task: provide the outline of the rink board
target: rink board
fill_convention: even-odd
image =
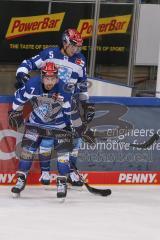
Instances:
[[[147,140],[156,132],[160,133],[159,121],[160,117],[160,100],[156,98],[138,98],[116,97],[93,97],[89,100],[95,103],[96,107],[96,117],[91,126],[94,127],[95,123],[99,122],[99,128],[101,128],[100,124],[107,125],[116,124],[127,128],[128,126],[131,128],[129,132],[125,132],[125,136],[118,132],[118,136],[112,136],[102,140],[98,140],[95,147],[88,146],[87,144],[82,143],[80,152],[79,153],[78,168],[83,172],[89,183],[94,184],[160,184],[160,161],[159,157],[160,141],[155,142],[152,146],[145,149],[138,149],[129,147],[128,143],[141,143]],[[12,102],[12,97],[0,97],[0,185],[7,185],[14,184],[15,180],[15,175],[18,165],[18,159],[15,153],[15,150],[20,143],[23,134],[17,133],[14,129],[10,129],[8,125],[7,114]],[[28,180],[28,184],[39,184],[40,171],[38,161],[34,161]],[[55,184],[56,162],[53,158],[51,162],[52,176],[52,183]],[[107,111],[109,108],[109,114],[102,118],[97,114]]]
[[[160,172],[81,172],[85,180],[90,184],[105,185],[109,184],[116,185],[160,185]],[[16,180],[16,173],[14,172],[0,172],[0,185],[11,185],[15,184]],[[40,185],[39,179],[40,177],[40,172],[36,173],[32,172],[28,177],[27,182],[27,184],[32,185]],[[56,181],[57,172],[51,172],[51,184],[55,185]]]

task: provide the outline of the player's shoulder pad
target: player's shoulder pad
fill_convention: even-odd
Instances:
[[[80,52],[76,54],[75,57],[75,62],[76,64],[82,66],[83,68],[86,64],[86,60],[84,56],[81,52]]]
[[[50,58],[54,58],[56,54],[59,50],[59,48],[57,47],[51,47],[47,48],[40,52],[40,54],[42,58],[43,59]]]

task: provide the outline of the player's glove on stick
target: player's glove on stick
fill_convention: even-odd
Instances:
[[[75,129],[77,136],[78,137],[82,138],[82,140],[90,144],[95,144],[96,141],[94,136],[94,132],[92,130],[88,129],[87,128],[84,124],[82,126],[75,128]]]
[[[96,142],[94,135],[94,132],[90,129],[88,129],[82,133],[82,139],[86,142],[90,144],[95,144]]]
[[[16,77],[17,82],[15,84],[15,88],[17,89],[22,88],[25,84],[30,78],[30,75],[22,72],[19,72]]]
[[[10,127],[15,128],[16,128],[20,127],[23,122],[23,112],[21,111],[17,111],[13,110],[8,112],[9,122]]]
[[[85,122],[88,123],[92,121],[94,117],[95,113],[95,105],[90,103],[82,102],[81,103],[84,113],[84,116],[83,117]]]

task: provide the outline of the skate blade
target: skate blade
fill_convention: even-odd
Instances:
[[[65,198],[59,198],[58,201],[59,199],[59,203],[64,203],[65,202]]]
[[[12,193],[12,198],[20,198],[20,193]]]

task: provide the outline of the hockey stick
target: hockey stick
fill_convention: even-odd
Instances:
[[[33,128],[35,130],[38,132],[39,136],[43,137],[47,137],[57,139],[57,143],[54,147],[55,150],[59,152],[63,152],[67,150],[68,151],[72,151],[73,149],[73,136],[72,132],[68,130],[58,129],[48,125],[39,124],[35,123],[30,123],[28,122],[24,125],[26,125],[27,129],[29,129],[31,132]]]
[[[40,129],[40,134],[43,136],[50,136],[61,139],[71,139],[75,137],[75,133],[70,132],[70,131],[59,129],[53,128],[49,126],[43,125],[38,124],[26,123],[27,126],[36,127],[39,129]],[[147,142],[137,144],[131,143],[128,144],[132,147],[140,148],[144,149],[150,147],[153,143],[159,139],[159,136],[156,132],[151,138],[146,141]],[[96,138],[100,138],[107,137],[107,132],[93,131],[93,136]]]
[[[112,192],[111,189],[99,189],[91,187],[85,180],[81,175],[78,170],[76,166],[72,163],[71,162],[71,167],[73,167],[74,172],[78,175],[80,179],[84,184],[89,192],[95,194],[103,196],[107,196],[111,195]]]
[[[133,147],[140,148],[144,149],[150,147],[153,143],[159,139],[159,136],[156,132],[152,137],[147,140],[146,142],[137,144],[131,143],[129,143],[129,146]],[[107,132],[103,131],[105,132],[102,132],[94,131],[94,137],[96,138],[100,138],[107,137]]]
[[[95,133],[89,129],[80,136],[79,135],[76,131],[70,131],[66,129],[60,129],[47,125],[35,123],[31,123],[27,122],[25,125],[29,128],[36,128],[40,135],[44,137],[55,137],[53,138],[68,140],[68,142],[73,142],[71,141],[75,138],[80,138],[80,137],[85,141],[90,144],[95,144],[94,138],[93,134]]]
[[[140,144],[138,144],[130,143],[130,146],[140,148],[144,149],[142,148],[145,148],[150,147],[153,143],[159,139],[159,136],[156,132],[152,137],[145,142]]]
[[[38,129],[39,132],[41,136],[46,137],[46,136],[49,137],[53,137],[59,139],[71,139],[73,135],[71,131],[64,130],[62,129],[54,128],[48,125],[41,124],[35,123],[30,123],[28,122],[24,124],[26,125],[26,126],[30,128],[34,128]]]

